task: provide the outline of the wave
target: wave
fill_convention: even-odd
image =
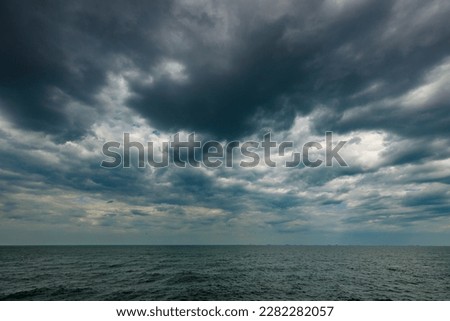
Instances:
[[[27,290],[19,291],[11,293],[0,293],[0,301],[21,300],[63,300],[69,298],[76,300],[87,300],[93,295],[95,291],[91,288],[82,288],[74,287],[76,288],[61,287],[53,288],[43,287]]]

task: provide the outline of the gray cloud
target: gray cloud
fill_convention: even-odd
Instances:
[[[403,135],[427,135],[433,125],[433,131],[448,135],[447,98],[444,92],[433,97],[432,112],[404,110],[395,106],[382,113],[383,101],[407,92],[420,85],[426,72],[441,63],[449,54],[448,36],[450,32],[446,19],[450,7],[444,2],[409,2],[407,8],[404,1],[382,1],[346,2],[340,6],[331,2],[310,1],[300,4],[285,2],[275,4],[268,2],[222,4],[214,2],[205,6],[166,2],[144,3],[100,2],[63,5],[50,2],[21,4],[5,3],[2,11],[3,35],[1,96],[6,113],[19,125],[60,135],[67,140],[83,135],[93,120],[73,112],[75,103],[88,105],[81,110],[91,116],[101,108],[95,98],[108,72],[139,71],[139,76],[128,77],[131,94],[128,104],[159,128],[170,130],[186,129],[206,132],[222,138],[239,137],[259,129],[255,119],[272,119],[267,123],[274,128],[286,129],[291,126],[295,113],[307,114],[317,106],[326,106],[326,113],[316,118],[315,125],[318,130],[346,131],[363,128],[384,129]],[[354,111],[351,118],[342,118],[347,109]],[[381,106],[368,109],[363,107],[372,103]],[[143,78],[152,79],[151,83],[145,82]]]
[[[410,242],[413,235],[429,236],[439,244],[448,234],[450,169],[448,93],[450,65],[450,29],[447,22],[450,6],[446,1],[398,1],[213,2],[158,2],[88,1],[59,4],[55,2],[3,2],[0,6],[0,110],[0,200],[1,242],[8,243],[17,235],[31,241],[30,231],[44,234],[56,227],[66,231],[71,242],[89,233],[110,244],[118,234],[126,242],[161,243],[267,243],[269,239],[279,243],[349,242],[357,243]],[[277,139],[302,140],[319,139],[329,130],[348,142],[344,151],[350,167],[310,168],[190,168],[139,169],[135,167],[109,170],[100,167],[102,142],[120,137],[125,130],[144,140],[163,140],[178,131],[196,132],[204,139],[215,138],[225,142],[234,139],[258,139],[270,127]]]

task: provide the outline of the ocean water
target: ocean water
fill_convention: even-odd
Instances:
[[[28,247],[0,247],[0,300],[6,300],[450,300],[450,247],[374,247],[352,246],[32,246]]]

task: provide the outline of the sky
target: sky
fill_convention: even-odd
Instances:
[[[0,244],[279,244],[450,245],[450,23],[450,1],[442,0],[210,1],[0,1]],[[220,168],[193,167],[139,168],[133,160],[131,168],[101,168],[103,143],[121,140],[126,131],[134,141],[162,143],[178,133],[184,137],[193,132],[203,141],[260,141],[268,131],[276,141],[292,141],[297,147],[309,141],[324,142],[327,130],[333,132],[334,140],[348,141],[340,151],[349,166],[274,168],[268,166]]]

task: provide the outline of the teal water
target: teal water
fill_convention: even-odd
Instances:
[[[0,247],[0,300],[450,300],[450,247],[376,247],[354,246],[37,246],[15,247]]]

